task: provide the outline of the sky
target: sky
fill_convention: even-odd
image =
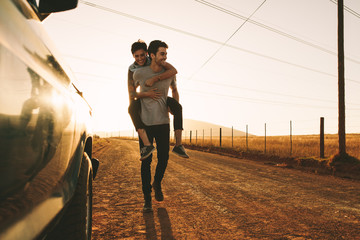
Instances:
[[[130,49],[132,43],[140,39],[149,43],[157,38],[168,43],[168,62],[175,66],[178,72],[177,81],[184,118],[208,122],[244,131],[248,125],[249,134],[264,135],[266,126],[266,135],[287,135],[290,131],[290,121],[292,135],[313,134],[320,134],[320,117],[325,117],[325,133],[338,133],[337,5],[335,0],[172,0],[80,0],[76,9],[67,12],[51,14],[43,23],[50,37],[76,76],[75,85],[82,91],[93,109],[95,131],[121,131],[132,130],[133,126],[127,110],[129,104],[127,88],[127,67],[134,61]],[[346,133],[360,133],[360,32],[360,0],[344,0],[345,97],[346,107]]]

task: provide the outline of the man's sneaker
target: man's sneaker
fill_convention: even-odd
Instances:
[[[180,146],[175,146],[172,151],[174,153],[184,158],[189,158],[189,157],[186,152],[183,146],[184,145],[178,145]]]
[[[141,156],[140,160],[143,160],[150,156],[151,154],[155,149],[156,148],[152,145],[148,146],[145,146],[141,148],[140,152]]]
[[[153,210],[152,206],[151,195],[143,197],[145,198],[145,203],[143,208],[143,212],[152,212]]]
[[[154,182],[153,184],[153,188],[155,192],[155,199],[160,202],[161,201],[165,200],[164,199],[164,198],[161,188],[161,184]]]

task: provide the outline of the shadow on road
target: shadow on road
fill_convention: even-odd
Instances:
[[[155,225],[154,216],[153,212],[146,212],[142,214],[145,222],[146,230],[146,239],[157,239],[157,237]]]
[[[162,239],[164,239],[169,240],[174,239],[170,220],[167,210],[164,208],[158,208],[157,211],[157,216],[160,224],[161,238]],[[153,211],[149,213],[143,213],[143,217],[145,221],[146,231],[146,239],[157,239],[157,234],[155,224],[154,215]]]
[[[167,211],[166,208],[158,208],[158,211],[157,211],[161,229],[161,239],[165,239],[169,240],[174,239],[171,224],[170,219]]]

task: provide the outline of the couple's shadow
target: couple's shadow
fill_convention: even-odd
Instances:
[[[157,216],[160,224],[161,234],[161,239],[164,239],[169,240],[174,239],[170,220],[167,210],[164,208],[158,208],[157,211]],[[146,231],[146,239],[157,239],[157,234],[155,224],[154,216],[154,212],[150,212],[148,213],[143,213],[143,217],[145,221]]]

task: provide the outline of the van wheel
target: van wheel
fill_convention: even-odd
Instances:
[[[85,158],[88,158],[88,154],[84,153],[80,171],[78,184],[74,195],[64,213],[59,223],[56,228],[45,238],[51,240],[65,240],[63,239],[72,240],[90,240],[92,231],[92,172],[88,173],[89,161]]]

